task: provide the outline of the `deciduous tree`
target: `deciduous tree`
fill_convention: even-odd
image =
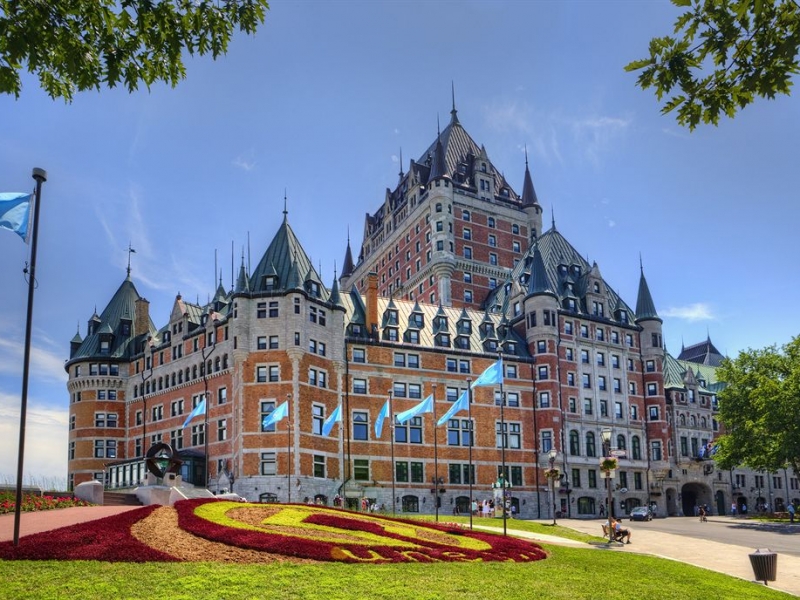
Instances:
[[[215,58],[225,53],[235,28],[252,35],[264,20],[268,5],[266,0],[57,0],[0,0],[0,92],[19,95],[22,87],[19,73],[24,69],[37,75],[42,86],[51,97],[72,101],[74,92],[122,84],[130,91],[136,90],[142,82],[147,87],[157,81],[165,81],[174,87],[185,75],[184,54],[210,54]]]
[[[734,360],[725,359],[717,371],[718,379],[726,385],[719,395],[719,417],[724,427],[724,434],[719,438],[715,459],[721,468],[731,468],[741,464],[756,469],[775,471],[788,465],[800,474],[800,335],[781,348],[774,346],[763,349],[742,351]]]
[[[671,0],[676,6],[689,8],[675,21],[674,36],[655,37],[650,41],[648,58],[632,62],[625,67],[627,71],[640,71],[637,83],[642,89],[654,88],[657,99],[668,98],[662,109],[663,115],[677,109],[677,122],[693,130],[700,122],[718,124],[722,114],[731,117],[759,97],[772,99],[778,94],[790,94],[793,75],[798,74],[798,49],[800,45],[800,5],[797,0]]]

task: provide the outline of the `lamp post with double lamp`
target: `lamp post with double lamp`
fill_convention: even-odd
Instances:
[[[552,448],[549,453],[548,456],[550,468],[547,474],[550,483],[552,502],[553,525],[556,525],[556,506],[555,485],[555,481],[559,476],[558,470],[555,467],[555,462],[558,454],[556,449]]]
[[[602,470],[606,475],[607,497],[607,516],[609,525],[608,530],[609,543],[613,542],[614,536],[612,521],[613,502],[612,493],[611,480],[613,477],[613,469],[610,464],[615,461],[610,457],[612,430],[608,428],[601,429],[601,435],[603,446],[603,453],[604,457],[601,466]]]

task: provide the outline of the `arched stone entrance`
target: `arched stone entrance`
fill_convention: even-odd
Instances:
[[[703,505],[707,505],[710,509],[713,506],[712,493],[710,488],[706,485],[695,482],[684,484],[681,490],[680,497],[680,504],[684,516],[695,516],[695,509]]]

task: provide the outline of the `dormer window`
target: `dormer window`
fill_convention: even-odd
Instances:
[[[262,286],[265,291],[272,291],[277,289],[278,283],[278,277],[274,275],[265,275],[262,279]]]
[[[388,309],[386,312],[386,323],[389,325],[398,325],[398,311],[394,309]]]
[[[581,274],[581,267],[578,265],[572,265],[570,268],[571,274],[576,277],[579,277]]]
[[[320,287],[318,283],[313,281],[309,281],[308,284],[308,292],[315,297],[320,297]]]
[[[600,293],[600,286],[599,282],[595,282],[594,281],[593,286],[594,293]]]
[[[110,341],[106,339],[100,341],[100,353],[103,354],[109,354],[110,350]]]
[[[488,341],[484,342],[484,347],[486,351],[491,352],[496,352],[497,348],[497,342],[494,340],[486,340]]]
[[[121,324],[121,335],[126,336],[130,335],[131,329],[131,325],[129,321],[122,321]]]
[[[447,333],[438,333],[435,338],[435,342],[436,346],[445,347],[450,347],[450,335]]]
[[[424,317],[422,313],[411,313],[409,320],[409,324],[415,326],[413,327],[422,328],[424,325]]]
[[[560,264],[558,267],[558,273],[563,276],[567,275],[568,270],[567,266],[564,264]]]

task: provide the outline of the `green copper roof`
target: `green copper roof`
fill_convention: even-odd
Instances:
[[[642,268],[641,272],[637,299],[636,312],[636,321],[647,320],[656,320],[662,322],[658,316]]]
[[[268,291],[274,292],[287,291],[302,287],[302,283],[298,286],[296,282],[313,282],[319,285],[320,298],[324,301],[328,301],[329,293],[326,287],[321,284],[321,279],[315,270],[309,258],[292,230],[284,212],[284,219],[269,246],[250,277],[250,290],[257,293]],[[276,276],[278,280],[276,285],[269,287],[269,276]]]
[[[140,296],[130,278],[126,278],[120,286],[106,307],[98,317],[95,313],[90,320],[89,330],[86,337],[72,355],[68,364],[78,359],[83,360],[90,358],[106,359],[128,359],[136,353],[133,332],[138,328],[135,319],[135,305]],[[150,319],[146,328],[152,336],[157,330]],[[108,351],[101,350],[101,342],[105,338],[109,343]]]

